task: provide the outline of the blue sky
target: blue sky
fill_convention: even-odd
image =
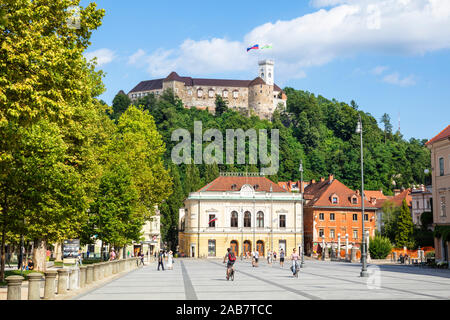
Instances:
[[[225,3],[213,1],[147,1],[141,0],[125,1],[97,0],[98,7],[107,10],[102,26],[94,33],[86,57],[98,57],[98,68],[104,70],[106,91],[101,98],[110,104],[118,90],[130,91],[139,81],[165,77],[173,70],[183,76],[252,79],[257,75],[257,61],[262,58],[273,58],[275,62],[275,82],[282,87],[289,86],[319,94],[327,98],[347,102],[354,99],[364,111],[371,113],[378,121],[384,112],[390,115],[393,126],[397,130],[400,115],[401,131],[405,138],[427,139],[434,136],[450,123],[450,0],[322,0],[300,1],[238,1],[230,0]],[[245,47],[255,44],[273,44],[273,49],[246,52]],[[81,6],[89,2],[82,0]]]

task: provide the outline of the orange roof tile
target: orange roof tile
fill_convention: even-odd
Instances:
[[[342,183],[336,179],[331,180],[327,179],[329,180],[320,181],[310,185],[305,188],[305,196],[314,196],[313,200],[308,203],[307,206],[315,206],[338,207],[361,208],[361,196],[359,195],[353,190],[349,188]],[[366,200],[365,199],[364,204],[365,208],[369,209],[373,209],[377,208],[373,204]],[[331,199],[333,195],[337,195],[338,199],[338,204],[333,204]],[[353,204],[350,199],[354,196],[356,196],[358,200],[358,204]]]
[[[270,192],[270,186],[272,186],[272,192],[289,192],[279,185],[264,177],[256,177],[234,176],[220,176],[205,186],[198,190],[198,192],[213,191],[237,191],[241,189],[243,185],[248,184],[252,186],[258,185],[258,187],[255,191],[259,192],[263,191]],[[234,189],[231,186],[236,185]]]
[[[437,135],[431,139],[427,142],[426,141],[426,145],[431,144],[438,141],[448,138],[450,138],[450,125],[449,125],[444,129]]]
[[[378,200],[385,199],[387,199],[388,198],[384,195],[382,190],[365,190],[364,192],[365,198],[369,200],[372,198],[374,198]]]

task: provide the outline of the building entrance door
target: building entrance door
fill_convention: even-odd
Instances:
[[[232,252],[234,253],[237,258],[238,254],[238,242],[236,240],[232,240],[230,243],[230,247]]]
[[[258,240],[256,245],[256,249],[258,252],[260,257],[263,257],[264,255],[264,242],[262,240]]]
[[[251,242],[249,240],[245,240],[244,243],[244,255],[248,255],[246,254],[249,253],[252,251],[251,246]]]
[[[191,249],[190,255],[193,259],[195,256],[195,244],[191,244],[191,248],[189,249]]]
[[[279,246],[280,252],[282,248],[285,253],[286,255],[286,240],[279,240]]]

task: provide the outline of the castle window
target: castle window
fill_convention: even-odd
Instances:
[[[257,214],[257,223],[259,228],[263,228],[264,226],[264,213],[261,211],[260,210]]]
[[[231,218],[230,225],[232,228],[237,228],[238,226],[238,213],[235,211],[234,210],[231,214]]]
[[[190,88],[188,91],[188,95],[192,95],[192,90]]]
[[[214,90],[210,89],[208,92],[208,96],[211,98],[214,97]]]
[[[265,77],[264,76],[264,73],[261,73],[261,78]]]
[[[268,76],[269,76],[270,79],[272,76],[270,72]]]
[[[203,95],[203,90],[202,89],[198,89],[197,91],[197,95],[198,97],[202,97]]]
[[[223,97],[227,98],[228,96],[228,92],[229,91],[225,90],[223,92]]]
[[[246,228],[250,228],[251,226],[251,213],[248,211],[247,210],[244,214],[244,227]]]
[[[236,90],[234,91],[233,92],[233,98],[237,98],[239,94],[240,93]]]

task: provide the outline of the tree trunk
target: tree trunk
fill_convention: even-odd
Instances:
[[[62,262],[62,249],[61,242],[59,242],[55,244],[55,262]]]
[[[46,271],[46,255],[47,247],[46,240],[41,239],[34,241],[33,254],[33,258],[34,266],[35,270],[40,271]]]
[[[3,226],[2,230],[1,247],[1,253],[0,272],[0,279],[3,283],[5,276],[5,261],[6,263],[5,254],[6,235],[6,229],[4,225]]]

